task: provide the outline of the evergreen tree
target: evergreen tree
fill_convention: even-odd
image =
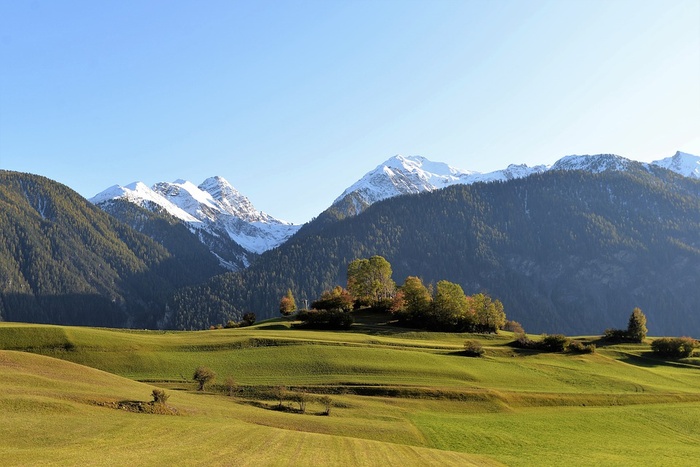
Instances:
[[[647,335],[646,318],[644,314],[639,307],[633,309],[633,311],[629,319],[628,327],[627,332],[627,337],[631,340],[635,342],[643,342]]]

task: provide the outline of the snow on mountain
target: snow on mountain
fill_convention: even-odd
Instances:
[[[123,199],[148,209],[150,208],[149,204],[152,203],[158,206],[164,210],[169,214],[185,222],[196,224],[202,222],[185,211],[141,182],[135,182],[125,186],[114,185],[89,200],[95,205],[115,199]]]
[[[551,166],[548,170],[583,170],[595,173],[600,173],[606,171],[623,171],[629,168],[633,161],[620,156],[608,154],[602,155],[576,155],[566,156],[560,159]]]
[[[397,155],[381,164],[343,192],[334,202],[334,205],[351,193],[357,194],[364,203],[369,204],[392,197],[405,194],[413,194],[445,187],[460,182],[469,176],[472,172],[456,169],[446,164],[432,162],[421,156],[412,156],[406,157]]]
[[[653,165],[665,168],[686,177],[693,178],[700,178],[700,157],[679,151],[678,150],[674,156],[652,162]]]
[[[231,248],[215,240],[233,241],[249,253],[258,254],[281,245],[301,227],[278,219],[255,208],[250,201],[223,178],[217,176],[205,179],[199,186],[184,180],[157,183],[151,188],[140,182],[124,186],[115,185],[90,199],[96,206],[114,199],[123,199],[151,210],[163,210],[181,220],[207,244],[219,243],[218,248],[210,246],[211,252],[219,257],[224,250],[230,253]],[[645,164],[611,154],[565,156],[550,166],[540,165],[533,167],[511,164],[506,169],[483,173],[456,168],[444,163],[431,161],[421,156],[394,156],[378,166],[344,191],[333,203],[332,208],[348,215],[356,215],[375,202],[396,196],[432,191],[453,185],[512,180],[552,170],[582,170],[598,173],[606,171],[628,171],[635,165],[639,167],[659,166],[688,177],[700,178],[700,157],[678,151],[674,156]],[[235,253],[237,263],[247,265],[250,260]],[[227,260],[221,258],[222,264],[227,264]]]
[[[334,201],[333,205],[338,205],[348,199],[353,199],[353,210],[357,213],[367,206],[381,200],[401,195],[432,191],[456,184],[469,184],[479,182],[504,181],[512,179],[525,177],[535,173],[540,173],[546,170],[546,166],[529,167],[525,165],[511,165],[505,169],[484,174],[478,172],[454,168],[444,163],[433,162],[421,156],[408,156],[396,155],[378,166],[346,190]]]
[[[394,156],[368,173],[346,190],[334,201],[333,206],[349,215],[357,214],[375,202],[396,196],[431,191],[456,184],[469,184],[481,182],[507,181],[553,170],[583,170],[595,173],[630,170],[634,165],[645,167],[650,166],[620,156],[609,154],[599,155],[572,155],[561,158],[551,166],[541,165],[531,167],[512,164],[505,169],[484,173],[455,168],[443,163],[433,162],[421,156]],[[651,163],[669,169],[684,176],[700,178],[700,157],[680,152],[672,157]]]
[[[211,177],[198,186],[188,181],[180,180],[156,183],[151,189],[139,181],[123,187],[114,185],[89,200],[97,205],[116,199],[123,199],[151,210],[162,209],[185,223],[194,232],[203,229],[215,237],[225,234],[249,252],[258,254],[278,246],[285,241],[301,227],[278,219],[256,209],[247,197],[241,194],[222,177]],[[206,238],[200,234],[200,239]]]

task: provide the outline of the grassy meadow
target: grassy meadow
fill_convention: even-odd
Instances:
[[[374,323],[355,325],[349,332],[294,330],[290,322],[277,320],[246,328],[190,332],[133,331],[9,323],[0,323],[0,455],[3,465],[518,465],[697,465],[700,451],[700,372],[696,358],[668,362],[652,357],[648,344],[600,345],[595,354],[539,353],[511,348],[512,334],[487,335],[449,334],[412,331]],[[122,402],[148,404],[153,388],[164,388],[170,396],[167,404],[179,414],[140,413],[124,409]],[[191,378],[197,366],[209,366],[218,377],[200,393]],[[478,359],[462,354],[464,340],[478,340],[487,352]],[[308,394],[306,413],[299,413],[291,394]],[[227,395],[223,383],[229,376],[239,385],[233,397]],[[274,394],[280,384],[286,387],[282,411]],[[324,416],[323,394],[333,400],[330,415]]]

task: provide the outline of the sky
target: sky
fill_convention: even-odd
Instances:
[[[224,177],[258,208],[276,217],[302,224],[326,209],[349,186],[394,154],[419,155],[463,169],[489,173],[513,163],[551,164],[565,155],[611,153],[646,162],[671,156],[679,150],[700,156],[700,0],[406,0],[140,1],[0,0],[0,168],[39,174],[65,184],[88,198],[111,186],[185,179],[198,184],[214,174]]]

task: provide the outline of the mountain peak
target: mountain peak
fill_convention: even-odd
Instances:
[[[115,199],[123,199],[151,210],[164,210],[189,226],[191,230],[205,229],[214,237],[227,236],[249,252],[260,253],[277,246],[298,230],[298,226],[277,219],[255,208],[249,199],[236,190],[227,180],[220,176],[214,176],[207,179],[198,186],[187,180],[179,179],[172,182],[158,182],[151,189],[139,181],[123,187],[116,185],[90,199],[95,204],[105,203]]]
[[[626,158],[612,154],[600,154],[596,155],[572,155],[563,157],[553,164],[550,170],[583,170],[595,173],[599,173],[607,171],[623,171],[628,169],[633,162]]]
[[[686,177],[695,178],[700,178],[700,157],[679,151],[677,151],[673,156],[652,162],[652,164],[668,169]]]

